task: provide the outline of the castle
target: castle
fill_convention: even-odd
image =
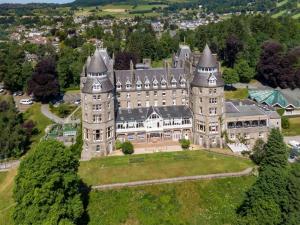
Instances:
[[[129,140],[134,143],[171,142],[177,142],[181,139],[188,139],[194,144],[204,148],[222,147],[229,142],[242,142],[250,146],[259,138],[266,139],[271,128],[275,127],[280,128],[281,124],[280,117],[274,109],[248,100],[224,100],[224,82],[221,75],[221,68],[216,55],[211,52],[207,44],[202,53],[192,53],[188,45],[180,45],[177,53],[173,55],[172,66],[167,63],[161,68],[151,68],[150,63],[144,62],[134,66],[132,62],[129,70],[114,70],[114,61],[103,48],[97,48],[94,54],[88,58],[81,75],[82,124],[83,144],[82,159],[87,159],[112,153],[117,139],[121,141]]]

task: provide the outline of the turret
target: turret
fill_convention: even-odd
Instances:
[[[209,148],[210,147],[222,147],[222,141],[221,134],[222,130],[224,113],[223,105],[224,101],[224,82],[221,76],[216,55],[212,54],[210,48],[206,45],[203,52],[200,57],[191,83],[191,90],[190,103],[194,116],[194,122],[193,126],[194,134],[194,144]]]
[[[85,77],[81,79],[82,83],[81,85],[82,115],[83,143],[82,159],[87,160],[93,157],[110,154],[113,150],[115,137],[114,130],[115,119],[114,106],[114,87],[108,75],[108,69],[100,53],[96,50],[93,56],[87,59]]]

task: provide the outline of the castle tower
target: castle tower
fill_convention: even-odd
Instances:
[[[97,156],[107,155],[113,151],[115,139],[115,122],[114,99],[114,88],[110,78],[111,74],[108,69],[99,49],[96,50],[93,56],[88,58],[83,70],[81,77],[81,89],[82,123],[83,147],[81,158],[85,161]]]
[[[193,112],[193,134],[194,132],[193,143],[207,148],[214,147],[222,147],[222,140],[221,136],[223,124],[224,112],[224,82],[221,76],[219,64],[217,60],[217,56],[212,54],[210,48],[206,45],[197,65],[191,85],[190,98],[190,105]]]

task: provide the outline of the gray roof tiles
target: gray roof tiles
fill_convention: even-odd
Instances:
[[[155,112],[160,116],[165,119],[170,118],[190,118],[192,117],[192,113],[190,109],[186,106],[166,106],[164,107],[153,107],[143,108],[123,109],[119,109],[117,113],[116,122],[135,121],[139,121],[144,120],[150,116],[153,112]]]
[[[85,81],[84,83],[83,81],[84,87],[83,85],[82,92],[85,93],[94,94],[99,93],[103,93],[112,91],[114,88],[114,87],[111,82],[108,78],[109,77],[98,78],[100,77],[87,77]],[[101,85],[101,89],[97,90],[94,90],[93,87],[94,84],[99,84]]]
[[[198,65],[198,67],[204,67],[213,68],[217,67],[217,60],[216,58],[212,53],[208,45],[206,43],[206,45],[202,54],[200,57]]]

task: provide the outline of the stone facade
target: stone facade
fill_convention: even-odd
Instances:
[[[114,149],[116,139],[123,141],[128,140],[134,143],[175,142],[183,138],[191,140],[195,144],[206,148],[223,147],[228,142],[241,142],[250,146],[259,138],[266,139],[271,127],[281,127],[279,115],[271,108],[249,101],[225,101],[224,94],[224,84],[220,70],[220,64],[217,60],[217,56],[213,54],[207,45],[201,54],[192,53],[187,45],[183,45],[173,57],[172,67],[167,62],[163,68],[152,68],[147,64],[138,64],[134,70],[132,62],[129,70],[113,70],[113,61],[108,55],[105,49],[97,49],[92,57],[88,57],[81,76],[81,86],[83,143],[82,159],[89,159],[93,157],[110,154]]]

